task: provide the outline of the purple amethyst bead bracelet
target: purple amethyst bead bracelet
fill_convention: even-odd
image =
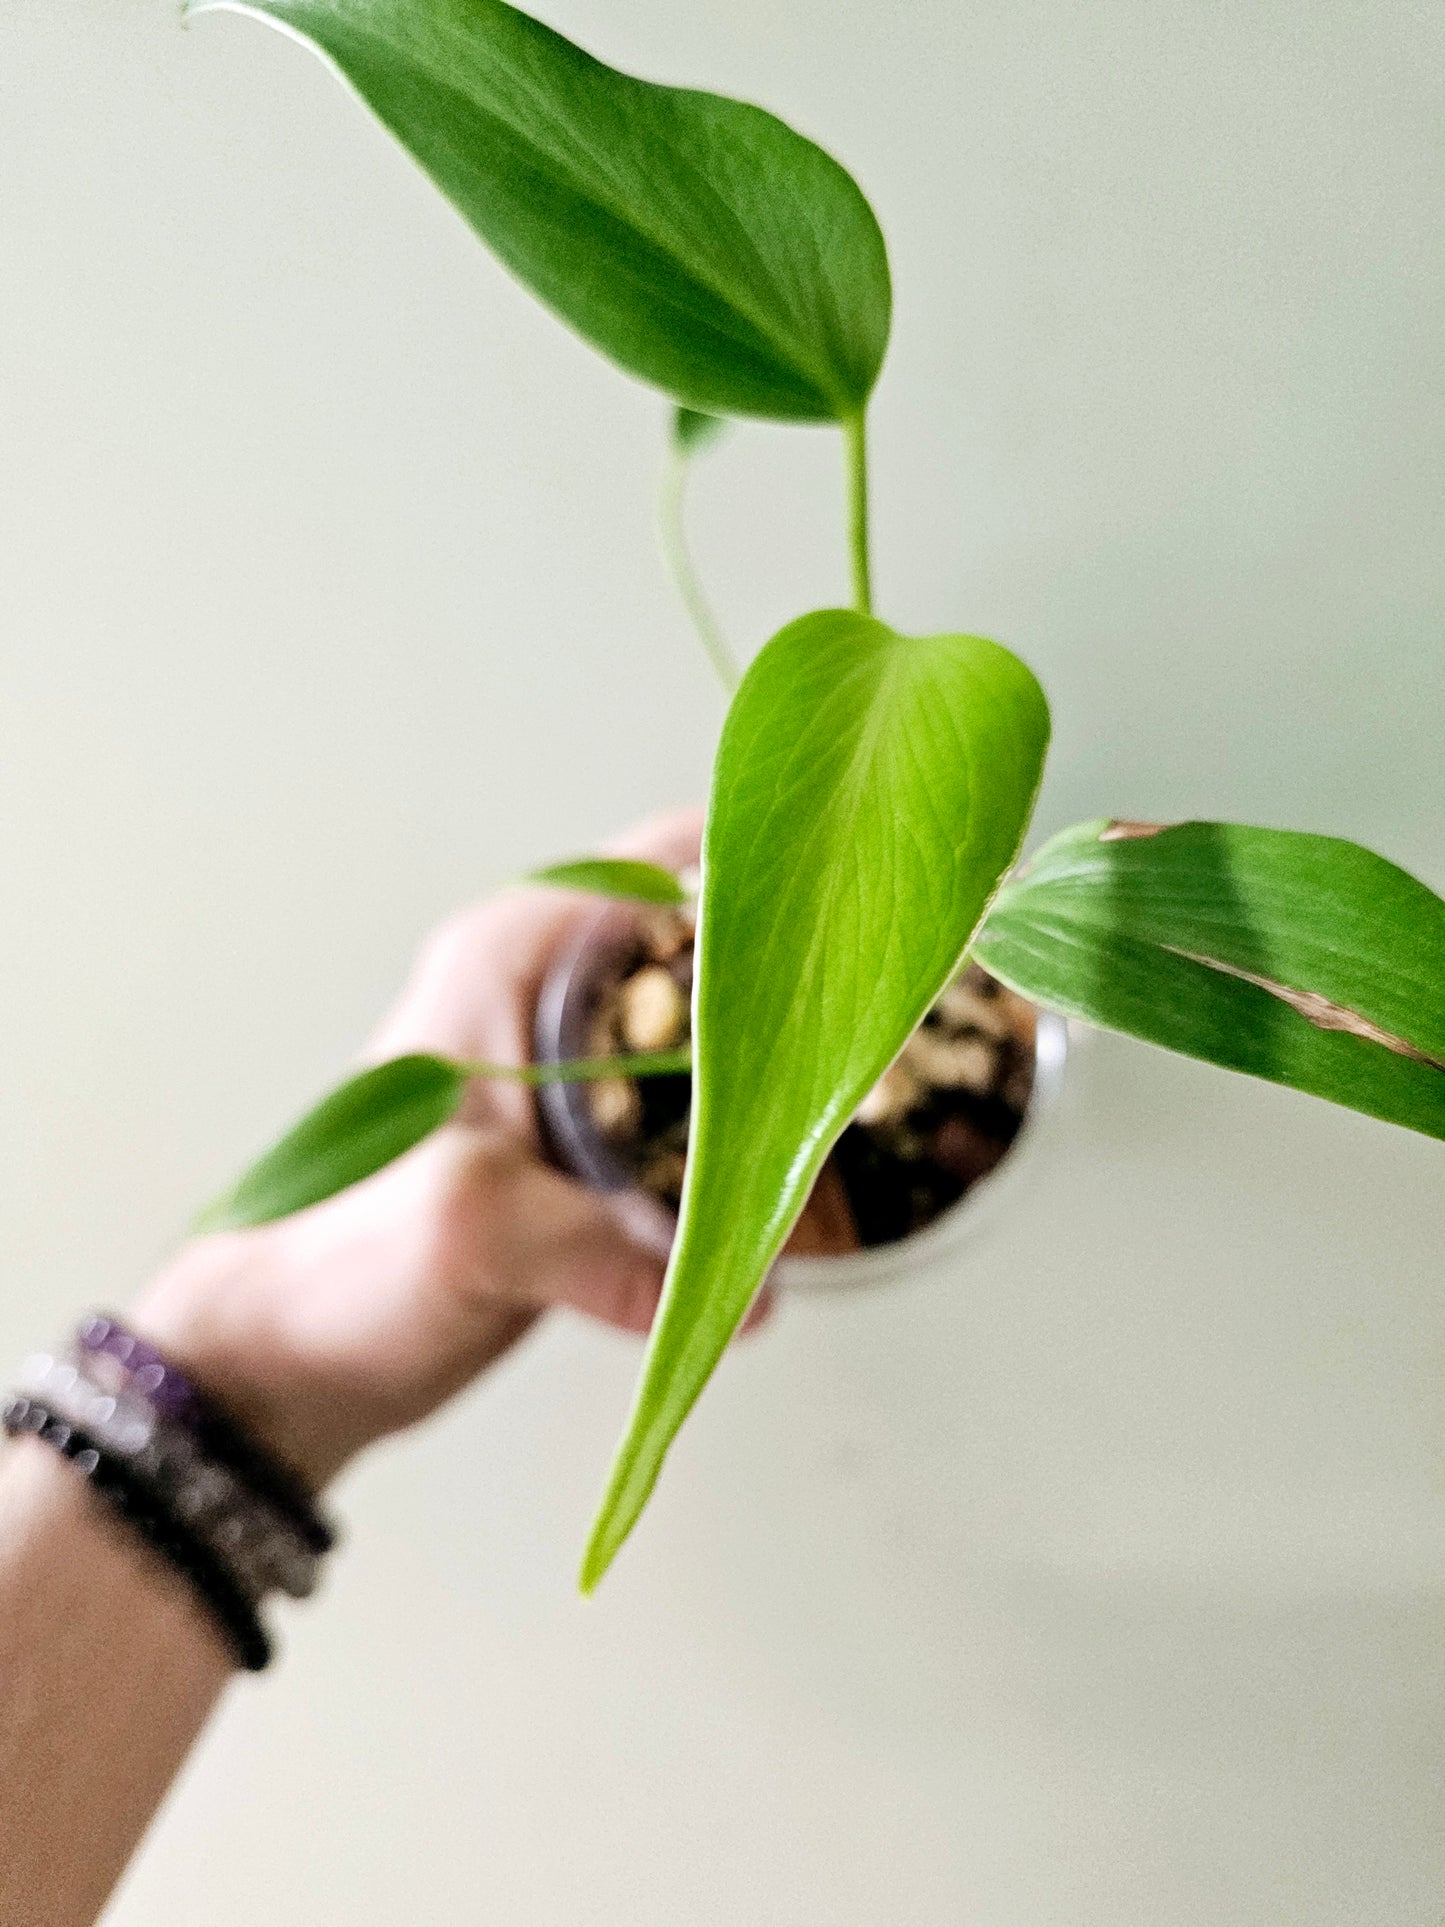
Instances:
[[[247,1437],[216,1401],[205,1394],[152,1346],[112,1317],[98,1314],[84,1321],[76,1334],[76,1352],[90,1362],[90,1368],[117,1374],[126,1390],[143,1399],[157,1415],[187,1432],[204,1455],[228,1469],[290,1525],[309,1549],[320,1556],[332,1548],[335,1538],[299,1477]]]
[[[193,1589],[245,1670],[261,1670],[272,1651],[258,1609],[274,1591],[299,1599],[314,1591],[321,1560],[335,1536],[300,1479],[250,1438],[218,1403],[145,1341],[109,1316],[94,1316],[81,1325],[68,1358],[41,1354],[27,1362],[21,1385],[3,1409],[3,1429],[9,1436],[33,1436],[73,1463],[101,1499]]]

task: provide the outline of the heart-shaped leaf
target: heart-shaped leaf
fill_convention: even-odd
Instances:
[[[874,216],[852,178],[822,150],[762,109],[712,94],[648,83],[610,69],[543,24],[496,0],[195,0],[192,14],[220,7],[272,20],[316,47],[356,89],[515,276],[565,321],[622,367],[700,411],[799,420],[843,419],[860,411],[878,375],[890,327],[890,289],[885,247]]]
[[[529,873],[528,881],[627,900],[663,905],[681,905],[689,899],[687,893],[675,873],[639,859],[584,858],[555,864]]]
[[[996,976],[1039,1003],[1213,1063],[1283,1084],[1445,1139],[1445,902],[1406,872],[1358,845],[1330,837],[1197,821],[1168,828],[1095,822],[1059,834],[1001,891],[975,946],[975,955]]]
[[[774,637],[747,672],[729,713],[716,763],[705,841],[694,999],[694,1110],[679,1227],[634,1409],[583,1567],[585,1588],[598,1581],[646,1502],[668,1448],[797,1218],[833,1141],[956,970],[990,898],[1015,857],[1034,802],[1048,739],[1048,706],[1029,669],[996,643],[959,634],[910,639],[859,613],[826,610],[800,619]]]

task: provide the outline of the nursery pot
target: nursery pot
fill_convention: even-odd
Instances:
[[[873,1282],[911,1270],[980,1231],[1015,1189],[1035,1150],[1040,1126],[1061,1087],[1068,1045],[1067,1026],[1057,1014],[1026,1004],[972,965],[939,1002],[848,1130],[825,1167],[803,1219],[777,1269],[789,1287],[832,1288]],[[615,902],[582,923],[543,981],[534,1022],[534,1056],[539,1063],[608,1056],[620,1050],[664,1048],[686,1038],[691,986],[691,923],[679,913]],[[606,1083],[561,1082],[539,1086],[537,1094],[544,1144],[553,1163],[598,1190],[615,1194],[635,1233],[661,1251],[672,1242],[691,1081],[685,1075]],[[901,1162],[898,1146],[940,1146],[941,1164],[925,1150],[917,1164]],[[930,1086],[933,1071],[955,1082]]]

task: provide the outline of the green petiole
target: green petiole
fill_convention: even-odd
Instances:
[[[483,1061],[456,1060],[455,1068],[471,1078],[504,1079],[532,1086],[564,1082],[598,1081],[613,1078],[681,1074],[691,1071],[692,1058],[690,1046],[682,1046],[673,1050],[570,1060],[554,1063],[507,1065]]]
[[[861,409],[843,422],[847,465],[849,544],[852,569],[853,606],[860,614],[873,614],[870,554],[868,462],[865,412]]]
[[[732,696],[741,678],[739,669],[698,576],[687,539],[685,521],[687,481],[691,465],[688,444],[674,436],[664,468],[658,503],[658,530],[663,556],[688,616],[728,697]]]

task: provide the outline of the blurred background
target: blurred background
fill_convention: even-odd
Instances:
[[[1031,1187],[986,1238],[900,1287],[794,1302],[711,1388],[635,1541],[594,1603],[575,1597],[572,1571],[638,1360],[633,1344],[559,1318],[437,1426],[361,1464],[338,1497],[351,1542],[268,1683],[237,1689],[108,1918],[112,1927],[374,1927],[423,1917],[537,1927],[1314,1927],[1437,1924],[1445,1871],[1445,1163],[1428,1141],[1121,1042],[1083,1050]],[[90,1304],[125,1301],[205,1196],[342,1069],[435,917],[513,874],[702,790],[721,705],[655,561],[650,508],[666,412],[539,312],[312,57],[251,21],[215,16],[184,31],[169,0],[6,0],[0,31],[0,1229],[0,1342],[17,1358]],[[1057,745],[1039,818],[1219,816],[1356,835],[1445,888],[1445,143],[1445,13],[1431,4],[1009,0],[739,1],[549,0],[547,18],[618,64],[763,100],[840,154],[871,195],[891,242],[899,309],[874,422],[880,603],[896,622],[995,633],[1032,660],[1054,699]],[[729,629],[752,646],[790,615],[842,594],[838,447],[828,432],[740,429],[699,477],[694,538]]]

